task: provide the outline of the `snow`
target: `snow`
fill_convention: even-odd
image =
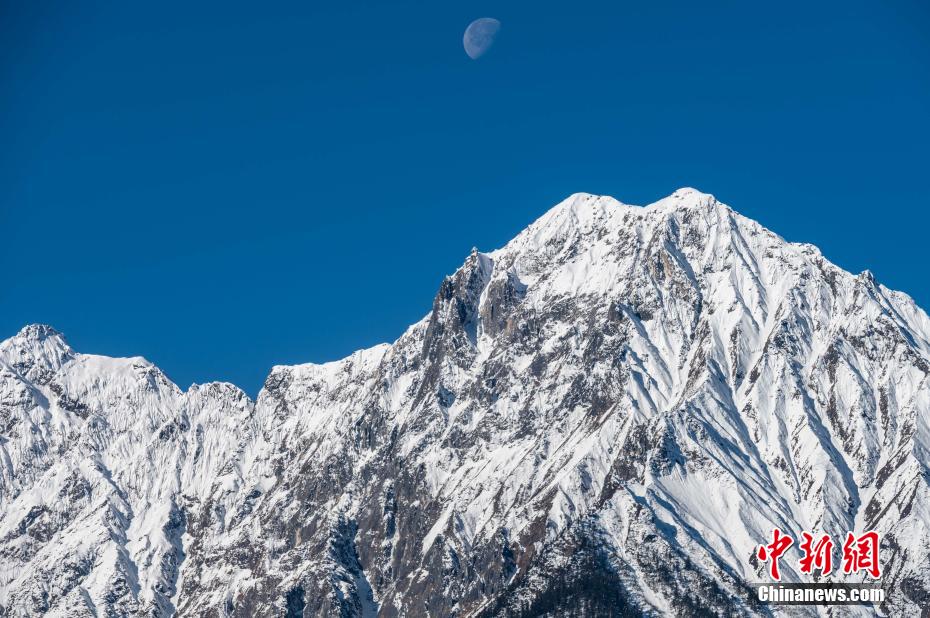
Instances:
[[[795,533],[819,529],[835,536],[872,527],[897,544],[889,587],[907,578],[926,586],[930,540],[930,320],[909,296],[835,267],[812,245],[789,243],[705,194],[687,187],[643,208],[582,192],[566,198],[499,250],[472,254],[456,275],[474,274],[477,329],[459,333],[457,297],[407,330],[400,338],[328,363],[274,367],[255,402],[232,384],[210,383],[181,390],[144,358],[117,359],[78,353],[53,328],[31,325],[0,345],[0,550],[11,557],[0,571],[0,605],[12,613],[137,612],[198,614],[297,580],[306,587],[332,581],[332,593],[371,616],[389,604],[401,614],[423,609],[410,599],[410,587],[452,576],[434,572],[436,557],[494,555],[504,532],[514,548],[561,560],[554,548],[579,521],[593,522],[642,609],[668,612],[675,607],[674,585],[661,580],[640,554],[647,536],[668,561],[685,554],[694,564],[692,576],[711,579],[736,596],[731,580],[759,581],[763,571],[747,559],[776,525]],[[360,567],[334,548],[341,522],[354,522]],[[491,304],[513,317],[505,333],[486,329],[482,318]],[[378,528],[392,518],[416,532],[399,555],[397,538]],[[898,594],[892,611],[905,616],[917,606]],[[386,513],[385,489],[407,493]],[[42,610],[30,589],[47,590],[50,607]],[[443,341],[427,341],[433,322],[442,325]],[[492,295],[494,284],[513,291],[512,298]],[[786,578],[801,576],[786,564]]]

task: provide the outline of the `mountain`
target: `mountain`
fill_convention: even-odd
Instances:
[[[0,615],[311,616],[765,615],[782,610],[756,604],[746,584],[769,578],[754,552],[776,526],[791,533],[879,531],[887,601],[881,608],[842,608],[865,615],[911,616],[930,603],[930,319],[907,295],[880,286],[869,272],[852,275],[829,263],[813,245],[789,243],[706,194],[684,188],[648,207],[626,206],[611,198],[577,193],[560,203],[498,251],[473,253],[439,287],[430,312],[392,344],[362,350],[338,362],[274,367],[255,401],[231,384],[213,383],[181,390],[144,358],[115,359],[75,352],[52,327],[29,325],[0,348]],[[804,581],[794,560],[781,561],[784,581]]]

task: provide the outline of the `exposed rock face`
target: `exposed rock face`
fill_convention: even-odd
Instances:
[[[855,277],[830,264],[813,246],[791,244],[701,192],[684,190],[645,208],[625,206],[610,198],[578,194],[559,204],[501,250],[473,254],[440,287],[430,313],[397,340],[328,364],[274,368],[256,402],[230,384],[207,384],[182,392],[144,358],[114,359],[76,353],[49,327],[29,326],[0,347],[0,615],[325,616],[752,615],[772,611],[753,604],[746,584],[766,578],[753,552],[776,525],[787,531],[880,531],[887,604],[850,610],[915,616],[930,600],[930,321],[908,296],[881,287],[868,272]],[[780,565],[786,581],[801,580],[794,558]]]

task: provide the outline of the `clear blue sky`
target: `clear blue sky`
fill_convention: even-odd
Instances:
[[[24,2],[0,2],[0,339],[35,321],[53,324],[82,352],[147,356],[185,389],[193,381],[228,380],[256,393],[272,364],[327,361],[396,336],[427,312],[442,277],[460,265],[472,246],[489,251],[505,242],[562,197],[577,191],[610,194],[628,203],[648,203],[686,185],[710,192],[790,240],[815,243],[833,261],[855,273],[869,267],[883,284],[909,292],[924,308],[930,307],[927,247],[930,241],[930,6],[925,0],[816,2],[298,2],[294,3]],[[496,45],[476,62],[462,50],[462,32],[472,18],[494,16],[503,23]]]

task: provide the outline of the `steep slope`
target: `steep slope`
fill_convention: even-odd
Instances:
[[[144,359],[111,359],[76,353],[49,327],[28,327],[0,347],[0,606],[11,615],[345,615],[528,616],[556,612],[701,615],[765,614],[770,609],[753,605],[745,584],[766,578],[753,553],[775,525],[790,531],[821,530],[840,538],[847,531],[880,531],[888,602],[881,611],[911,616],[930,599],[928,462],[930,395],[930,321],[908,296],[881,287],[868,272],[854,277],[831,264],[811,245],[791,244],[698,191],[684,189],[648,207],[627,206],[605,197],[575,194],[547,213],[499,251],[471,254],[460,269],[441,283],[430,313],[397,340],[333,363],[274,368],[255,403],[230,384],[208,384],[182,392]],[[786,580],[801,580],[791,560],[781,565]]]

